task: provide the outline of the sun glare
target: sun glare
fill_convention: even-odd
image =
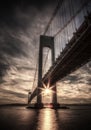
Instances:
[[[51,93],[50,89],[46,88],[45,87],[44,93],[47,95]]]
[[[55,92],[52,90],[53,86],[51,88],[50,85],[49,81],[47,85],[43,83],[43,88],[40,89],[42,90],[41,94],[45,94],[43,95],[47,96],[45,95],[49,96],[53,93]]]

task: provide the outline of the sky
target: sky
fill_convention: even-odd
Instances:
[[[27,103],[28,92],[32,89],[33,81],[36,68],[36,65],[38,61],[39,41],[40,35],[42,35],[51,17],[56,6],[56,0],[40,0],[36,2],[36,0],[28,1],[23,0],[9,1],[9,0],[6,2],[3,0],[3,3],[0,3],[0,104],[17,103]],[[90,62],[84,66],[57,83],[58,97],[58,101],[61,103],[91,103],[91,62]]]

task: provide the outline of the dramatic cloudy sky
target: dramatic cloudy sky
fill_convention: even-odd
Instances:
[[[30,2],[28,1],[20,0],[22,1],[17,1],[13,2],[7,1],[5,4],[4,2],[0,4],[0,104],[7,103],[27,103],[27,96],[28,92],[32,89],[33,80],[36,67],[36,64],[38,60],[38,56],[39,40],[40,35],[43,34],[45,28],[51,16],[56,5],[56,3],[51,0],[42,1],[42,2],[39,0],[39,3],[34,0]],[[82,68],[71,74],[67,77],[65,78],[61,81],[57,83],[58,93],[58,101],[62,103],[79,103],[77,102],[84,103],[91,103],[91,64],[90,62]]]

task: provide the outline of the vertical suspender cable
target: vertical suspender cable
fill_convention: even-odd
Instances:
[[[63,0],[58,0],[57,5],[50,20],[49,21],[46,27],[43,35],[45,35],[47,32],[52,22],[58,11],[63,2]],[[48,53],[46,57],[45,63],[45,65],[48,57]],[[43,68],[43,73],[44,71],[44,66]],[[48,52],[49,54],[49,49]]]
[[[49,51],[51,49],[48,49],[47,53],[44,64],[43,69],[43,73],[44,75],[45,67],[45,66],[47,62]]]
[[[75,13],[75,9],[73,8],[75,8],[73,4],[73,1],[71,0],[72,9],[73,15],[74,17]],[[75,18],[75,16],[73,20],[74,24],[75,30],[77,30]]]
[[[64,2],[62,5],[62,23],[63,21],[62,25],[64,26],[64,17],[63,19],[64,13]],[[63,50],[63,41],[64,43],[63,39],[63,35],[61,31],[61,36],[62,44],[61,42],[62,46],[62,52]]]
[[[69,40],[68,35],[68,26],[67,24],[66,31],[66,45],[68,42],[68,38]],[[67,6],[68,4],[68,10],[69,8],[69,1],[66,2],[68,2]],[[70,20],[69,19],[69,17],[67,17],[66,21]],[[67,14],[67,11],[66,12]],[[69,12],[68,11],[68,13],[69,13]]]
[[[66,2],[65,4],[66,0],[64,3],[64,24],[66,24]],[[66,33],[66,28],[64,28],[64,48],[66,44],[66,36],[67,38]]]
[[[37,64],[36,62],[35,74],[34,73],[34,78],[32,86],[32,90],[34,87],[36,78],[37,70]]]
[[[46,27],[43,35],[45,35],[46,34],[51,23],[56,15],[58,11],[58,10],[60,7],[64,0],[58,0],[57,5],[52,15],[52,16],[49,21]]]

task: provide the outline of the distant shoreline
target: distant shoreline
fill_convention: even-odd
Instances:
[[[14,104],[0,104],[0,107],[13,106],[11,107],[16,106],[27,106],[27,104],[20,104],[16,103]]]
[[[15,107],[22,106],[27,106],[29,104],[23,104],[16,103],[12,104],[0,104],[0,107],[5,107],[12,106],[10,107],[17,106]],[[83,104],[59,104],[63,106],[63,105],[68,106],[91,106],[91,104],[87,104],[85,103]]]

